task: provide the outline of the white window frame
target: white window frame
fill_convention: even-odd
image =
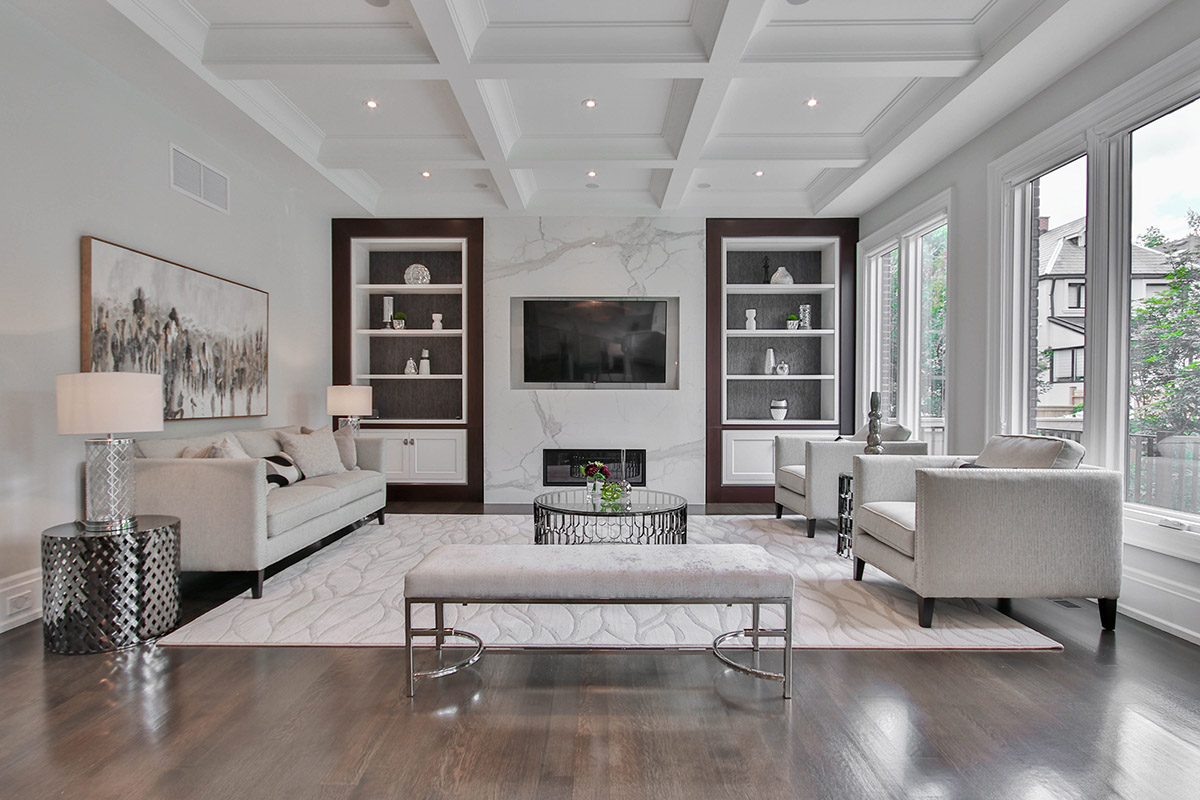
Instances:
[[[1131,262],[1130,183],[1132,131],[1200,97],[1200,43],[1196,41],[1115,89],[988,165],[988,246],[989,298],[985,435],[1026,432],[1029,373],[1026,362],[1029,344],[1029,181],[1083,155],[1088,155],[1087,298],[1085,374],[1089,385],[1082,437],[1088,463],[1125,472]],[[1200,534],[1163,527],[1157,523],[1165,519],[1200,525],[1199,515],[1126,503],[1125,543],[1200,563]]]
[[[895,249],[899,249],[900,295],[898,320],[893,321],[900,327],[897,407],[897,421],[914,431],[914,438],[920,437],[920,363],[919,342],[921,237],[944,224],[948,225],[946,271],[947,332],[952,328],[948,318],[954,315],[954,299],[953,192],[947,189],[861,241],[858,246],[858,282],[859,286],[857,324],[858,360],[857,383],[862,389],[856,403],[856,429],[865,423],[869,409],[869,392],[881,388],[882,370],[880,306],[883,295],[883,277],[878,258]],[[953,360],[954,341],[948,337],[947,341],[944,412],[947,442],[951,431],[953,385],[949,377]]]

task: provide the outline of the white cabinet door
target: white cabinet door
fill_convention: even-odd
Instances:
[[[463,484],[467,483],[466,470],[466,430],[391,429],[367,432],[362,435],[385,440],[383,457],[385,474],[388,483],[441,484]]]
[[[466,483],[466,430],[423,430],[412,432],[409,448],[409,483]]]
[[[832,440],[838,435],[837,431],[813,430],[798,430],[793,428],[778,430],[727,430],[722,432],[722,482],[726,485],[775,485],[774,440],[776,435],[800,436],[815,440]]]

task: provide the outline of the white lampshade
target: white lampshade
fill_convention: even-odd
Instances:
[[[336,385],[327,387],[327,414],[331,416],[347,416],[370,417],[373,412],[373,390],[371,386],[348,385]]]
[[[58,375],[56,385],[58,430],[59,434],[106,434],[157,431],[163,430],[163,382],[160,374],[123,372],[86,372]]]

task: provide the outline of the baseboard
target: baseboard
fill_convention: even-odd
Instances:
[[[42,601],[41,574],[40,569],[35,569],[0,580],[0,633],[7,631],[40,618]]]
[[[1200,645],[1200,593],[1195,587],[1143,570],[1126,566],[1123,571],[1123,585],[1118,607],[1120,613],[1196,644]]]

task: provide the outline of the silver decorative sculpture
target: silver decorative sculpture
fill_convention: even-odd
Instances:
[[[881,442],[880,422],[881,418],[880,410],[880,395],[878,391],[873,391],[870,396],[867,441],[867,445],[864,449],[864,454],[880,454],[884,452]]]

